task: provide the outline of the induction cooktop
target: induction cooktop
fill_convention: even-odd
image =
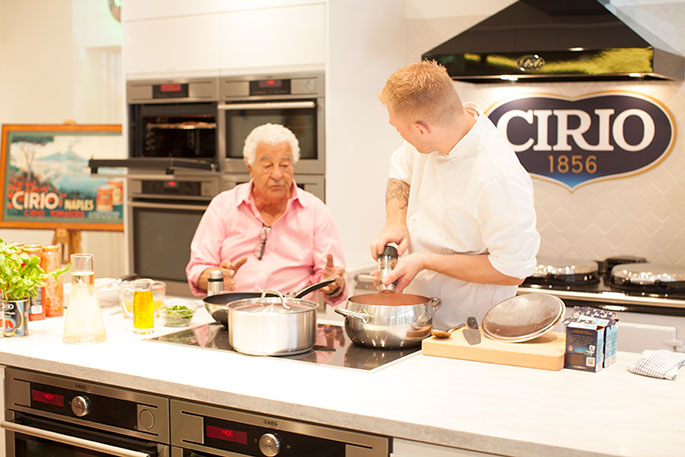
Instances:
[[[353,344],[346,334],[344,329],[341,325],[318,323],[317,327],[315,344],[312,350],[305,353],[295,355],[272,357],[273,358],[293,360],[324,365],[364,370],[373,370],[391,363],[420,350],[420,347],[397,349],[377,349],[361,347]],[[223,325],[216,323],[211,323],[148,339],[152,341],[185,345],[208,349],[236,352],[229,344],[228,332]],[[256,356],[243,355],[248,358]]]

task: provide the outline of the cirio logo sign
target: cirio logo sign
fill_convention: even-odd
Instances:
[[[652,98],[632,92],[607,92],[570,99],[553,95],[529,95],[503,101],[490,108],[487,113],[488,117],[508,139],[526,170],[534,176],[561,184],[571,191],[580,186],[606,179],[628,176],[645,171],[661,162],[669,153],[675,141],[675,126],[672,116],[664,106]]]

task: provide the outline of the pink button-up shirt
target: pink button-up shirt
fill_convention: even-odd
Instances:
[[[322,279],[328,253],[332,253],[336,268],[345,266],[338,233],[330,211],[323,202],[311,194],[300,189],[293,183],[293,191],[284,213],[271,227],[268,233],[262,259],[257,259],[263,226],[267,225],[255,205],[252,193],[252,180],[218,195],[211,201],[198,226],[191,245],[191,258],[185,270],[192,292],[198,295],[205,295],[204,291],[197,288],[199,277],[206,268],[216,268],[224,259],[233,262],[247,256],[247,261],[235,274],[236,291],[261,291],[265,289],[275,289],[284,293],[296,291]],[[336,304],[347,298],[347,285],[343,294],[329,302]],[[313,299],[314,295],[310,294],[304,298]]]

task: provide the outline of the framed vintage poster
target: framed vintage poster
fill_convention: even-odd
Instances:
[[[91,176],[88,161],[92,158],[125,158],[126,154],[122,138],[120,125],[87,125],[66,124],[62,125],[3,125],[2,132],[0,174],[0,193],[2,200],[0,211],[0,227],[17,228],[123,231],[123,192],[124,178],[111,178]]]

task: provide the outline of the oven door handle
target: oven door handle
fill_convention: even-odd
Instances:
[[[130,207],[135,208],[162,209],[190,210],[204,211],[209,203],[206,205],[191,205],[175,204],[157,203],[135,202],[127,202]]]
[[[233,110],[258,109],[282,109],[315,108],[316,105],[314,101],[294,101],[292,102],[274,102],[252,103],[244,103],[222,104],[218,105],[218,110]]]
[[[108,454],[120,457],[151,457],[150,453],[141,452],[102,443],[95,441],[84,439],[50,431],[6,421],[1,421],[0,427],[12,432],[16,432],[31,436],[65,444]]]

